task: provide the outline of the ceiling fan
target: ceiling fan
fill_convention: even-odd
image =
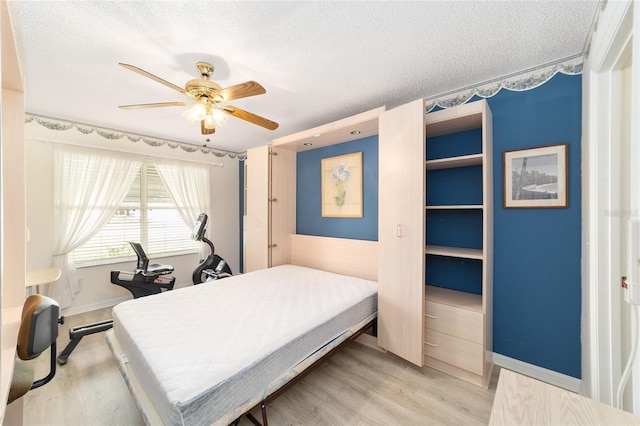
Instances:
[[[215,67],[205,62],[197,62],[196,67],[201,77],[187,81],[184,89],[133,65],[118,63],[123,67],[149,78],[189,97],[193,101],[192,107],[183,114],[191,121],[200,121],[202,135],[214,134],[216,127],[225,123],[229,115],[242,119],[270,130],[278,129],[279,124],[260,116],[230,105],[221,105],[225,102],[266,93],[265,88],[255,81],[250,81],[224,88],[209,79]],[[132,109],[191,105],[189,102],[161,102],[144,104],[124,105],[118,107],[125,109]]]

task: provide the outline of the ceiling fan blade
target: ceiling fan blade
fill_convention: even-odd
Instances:
[[[153,108],[157,107],[180,106],[185,106],[190,105],[186,102],[163,102],[159,103],[136,104],[128,105],[122,105],[118,108],[126,109],[130,109]]]
[[[165,80],[150,73],[142,69],[135,66],[123,63],[118,64],[130,70],[149,78],[166,86],[181,93],[186,95],[184,88],[178,86]]]
[[[221,108],[224,112],[228,114],[247,121],[265,128],[270,130],[274,130],[278,128],[279,124],[275,122],[233,106],[225,106]]]
[[[222,89],[216,92],[216,95],[220,95],[223,99],[223,101],[229,101],[242,98],[258,95],[266,93],[266,89],[258,83],[254,81],[248,81],[246,82]]]
[[[203,120],[201,120],[201,133],[202,135],[206,135],[215,133],[215,128],[209,129],[205,127],[205,121]]]

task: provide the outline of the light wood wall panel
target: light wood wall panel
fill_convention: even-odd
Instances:
[[[377,281],[378,277],[378,243],[374,241],[360,240],[292,234],[291,239],[292,258],[291,263],[298,265],[342,274]]]

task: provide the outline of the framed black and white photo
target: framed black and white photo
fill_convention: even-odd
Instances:
[[[568,182],[567,143],[526,149],[507,151],[503,152],[504,186],[504,208],[566,208],[568,204],[567,188]]]

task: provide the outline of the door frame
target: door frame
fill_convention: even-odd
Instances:
[[[619,144],[619,115],[614,112],[621,105],[619,68],[630,47],[634,26],[632,0],[603,3],[592,35],[590,49],[583,68],[582,186],[582,393],[602,402],[613,405],[621,373],[620,299],[621,300],[619,255],[620,241],[620,202],[617,189],[619,182],[618,166],[620,153]],[[636,68],[631,79],[637,98],[638,73]],[[634,142],[640,133],[631,131],[631,137]],[[637,102],[633,100],[632,110],[638,111]],[[640,22],[636,18],[635,28],[640,28]]]

